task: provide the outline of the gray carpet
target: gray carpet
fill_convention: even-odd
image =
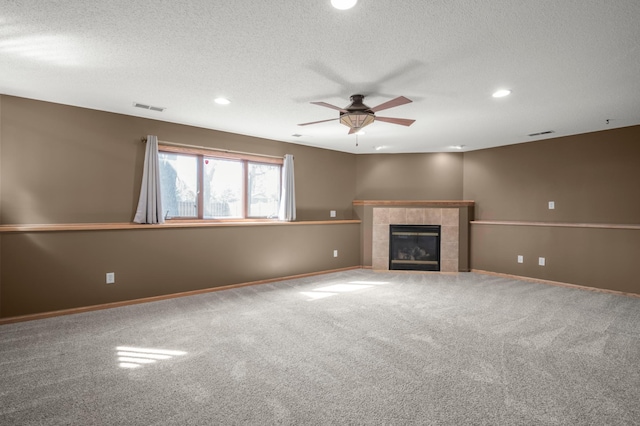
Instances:
[[[472,273],[446,275],[432,274],[378,273],[361,269],[121,308],[0,326],[0,425],[270,425],[376,424],[393,425],[640,425],[640,299],[544,285]]]

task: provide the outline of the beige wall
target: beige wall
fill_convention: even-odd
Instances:
[[[604,223],[640,223],[640,192],[638,184],[640,180],[640,126],[612,130],[469,152],[464,154],[464,198],[476,201],[476,220],[511,220]],[[548,201],[555,201],[555,210],[548,210]]]
[[[640,126],[465,153],[354,155],[170,123],[0,95],[0,224],[130,222],[137,203],[144,151],[140,138],[153,133],[162,140],[273,155],[294,154],[296,165],[296,192],[299,220],[329,220],[329,210],[337,210],[339,219],[359,218],[368,224],[371,220],[371,207],[352,207],[352,200],[476,200],[475,212],[468,210],[469,219],[587,223],[640,224],[639,172],[640,168]],[[220,228],[0,234],[0,317],[152,296],[318,271],[370,264],[371,254],[363,248],[371,239],[371,232],[357,224],[335,224]],[[603,288],[640,293],[634,257],[640,247],[639,230],[472,225],[470,235],[469,267],[479,269]],[[116,285],[104,285],[105,272],[116,272]],[[536,266],[539,255],[547,258],[547,267]],[[524,265],[514,262],[518,253],[526,256]],[[547,210],[547,201],[556,201],[556,210]],[[340,251],[340,258],[332,258],[334,248]]]
[[[464,153],[464,198],[476,201],[475,220],[567,223],[572,225],[587,224],[640,224],[640,126],[626,128]],[[514,226],[507,225],[471,225],[471,268],[640,294],[640,282],[636,268],[637,258],[640,251],[640,229],[602,229],[586,227]],[[546,266],[538,266],[538,257],[545,257]],[[524,255],[524,264],[516,263],[517,255]],[[548,210],[548,201],[555,201],[555,210]]]
[[[423,153],[421,154],[374,154],[357,156],[357,174],[356,199],[361,200],[461,200],[463,192],[463,153]],[[354,207],[355,217],[361,220],[361,265],[372,267],[372,205]],[[461,270],[468,270],[467,223],[462,223],[460,248]],[[468,211],[464,209],[464,219],[468,219]]]
[[[131,221],[137,204],[145,149],[140,139],[149,134],[157,135],[160,140],[270,155],[294,154],[296,169],[296,194],[299,220],[329,220],[329,210],[337,210],[339,219],[351,218],[356,178],[356,156],[349,154],[152,120],[0,95],[0,210],[1,224],[112,223]],[[359,224],[332,224],[184,229],[2,234],[0,238],[0,316],[4,317],[104,303],[355,266],[359,265]],[[116,284],[110,287],[105,284],[105,272],[116,272]],[[333,258],[333,249],[339,249],[340,257]]]
[[[357,176],[356,199],[363,200],[461,200],[463,193],[463,153],[427,153],[425,154],[374,154],[357,156]]]
[[[2,96],[2,202],[0,214],[3,224],[30,223],[73,223],[128,222],[132,220],[138,198],[144,154],[144,144],[139,141],[148,134],[157,135],[160,140],[270,155],[294,154],[296,170],[296,196],[300,220],[329,219],[329,210],[337,210],[342,218],[350,218],[352,201],[355,195],[355,155],[152,120],[6,96]]]
[[[640,294],[640,281],[637,270],[638,256],[640,252],[640,230],[617,230],[589,228],[539,227],[519,226],[473,225],[471,237],[471,268],[597,288]],[[538,257],[545,257],[546,266],[538,266]],[[518,254],[524,256],[524,263],[520,264],[516,262]]]
[[[114,302],[216,287],[227,285],[350,267],[359,265],[359,224],[332,224],[328,225],[277,225],[209,228],[21,233],[2,235],[3,272],[1,316],[6,317]],[[106,272],[115,272],[115,284],[105,285]],[[339,250],[339,257],[333,258],[333,249]]]

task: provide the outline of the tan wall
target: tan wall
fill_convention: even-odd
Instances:
[[[640,280],[637,269],[638,257],[640,250],[640,230],[634,230],[513,226],[473,225],[471,229],[471,268],[597,288],[640,294]],[[538,266],[538,257],[545,257],[546,266]],[[517,255],[524,255],[524,263],[517,264]]]
[[[1,240],[3,257],[1,317],[7,317],[128,300],[275,278],[343,268],[359,265],[359,224],[332,224],[328,225],[298,225],[173,229],[55,232],[4,234]],[[115,284],[105,285],[106,272],[115,272]],[[339,257],[333,258],[333,249],[338,249]]]
[[[0,118],[0,216],[3,224],[107,223],[132,221],[137,203],[143,166],[144,146],[140,139],[149,134],[157,135],[160,140],[270,155],[294,154],[295,160],[298,220],[329,220],[329,210],[337,210],[339,219],[352,217],[352,201],[355,197],[355,155],[169,123],[7,96],[0,96],[2,108]],[[339,224],[184,229],[4,234],[0,235],[0,316],[4,317],[192,290],[359,265],[359,225]],[[105,272],[116,272],[116,284],[110,287],[105,284]],[[339,249],[340,257],[333,258],[333,249]]]
[[[512,220],[605,223],[640,223],[640,192],[638,184],[640,180],[640,126],[618,129],[470,152],[464,154],[464,198],[476,201],[475,220]],[[548,210],[548,201],[555,201],[555,210]]]
[[[357,156],[357,176],[356,199],[361,200],[461,200],[463,192],[462,184],[463,180],[463,157],[461,153],[424,153],[420,154],[373,154]],[[365,266],[372,266],[372,206],[359,206],[354,209],[355,218],[362,220],[361,233],[361,263]],[[466,250],[467,245],[466,241],[460,246]],[[466,259],[468,254],[464,253],[460,256]]]
[[[640,224],[640,126],[625,128],[465,153],[464,160],[464,198],[476,201],[475,220],[497,221],[552,222],[576,224]],[[471,226],[471,268],[640,294],[640,282],[636,269],[637,257],[640,252],[640,229],[607,229],[493,225],[477,225]],[[547,266],[538,266],[538,257],[545,257]],[[523,264],[517,264],[517,254],[526,256]],[[556,208],[549,211],[547,201],[554,201]]]
[[[7,96],[2,96],[2,198],[1,212],[2,224],[47,223],[73,223],[128,222],[132,220],[138,198],[144,155],[144,145],[139,139],[149,134],[157,135],[160,140],[270,155],[293,154],[295,158],[296,180],[296,195],[299,220],[329,219],[329,210],[337,210],[340,214],[339,218],[350,218],[352,201],[355,195],[355,155],[152,120]]]
[[[463,155],[459,153],[428,153],[424,154],[381,154],[357,155],[357,176],[356,199],[363,200],[461,200],[463,193]]]
[[[299,220],[329,219],[329,210],[337,210],[339,219],[359,218],[369,224],[371,208],[352,208],[353,199],[428,200],[476,200],[476,208],[467,215],[478,220],[552,221],[579,223],[640,223],[640,200],[637,181],[640,162],[640,126],[511,146],[463,153],[372,155],[354,155],[163,122],[0,95],[0,219],[2,224],[98,222],[130,222],[137,203],[144,151],[140,138],[150,133],[168,141],[273,155],[294,154],[296,167],[296,192]],[[0,317],[159,295],[370,263],[370,254],[363,247],[371,238],[371,232],[354,224],[223,228],[0,234]],[[472,225],[469,267],[604,288],[640,293],[633,254],[639,251],[638,231],[484,225]],[[104,285],[105,272],[116,272],[116,285]],[[537,267],[537,256],[547,257],[547,267]],[[525,255],[525,263],[519,266],[515,261],[517,254]],[[547,201],[556,201],[556,210],[547,210]],[[332,250],[339,249],[340,258],[332,258]]]

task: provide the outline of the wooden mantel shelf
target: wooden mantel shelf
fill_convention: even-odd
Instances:
[[[431,207],[449,208],[458,207],[465,207],[474,206],[476,202],[468,200],[353,200],[353,206],[400,206]]]
[[[214,221],[170,221],[163,224],[112,223],[85,223],[63,224],[34,224],[12,225],[0,225],[0,233],[33,232],[88,231],[115,230],[128,230],[135,229],[150,230],[184,228],[217,227],[250,226],[285,226],[310,225],[360,224],[361,220],[333,220],[311,221],[298,221],[288,222],[271,220],[241,221],[222,220]]]

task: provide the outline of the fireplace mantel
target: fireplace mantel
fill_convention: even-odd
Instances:
[[[444,208],[467,207],[475,206],[475,201],[465,200],[354,200],[352,205],[357,206],[391,207],[395,206],[400,207],[433,207]]]

